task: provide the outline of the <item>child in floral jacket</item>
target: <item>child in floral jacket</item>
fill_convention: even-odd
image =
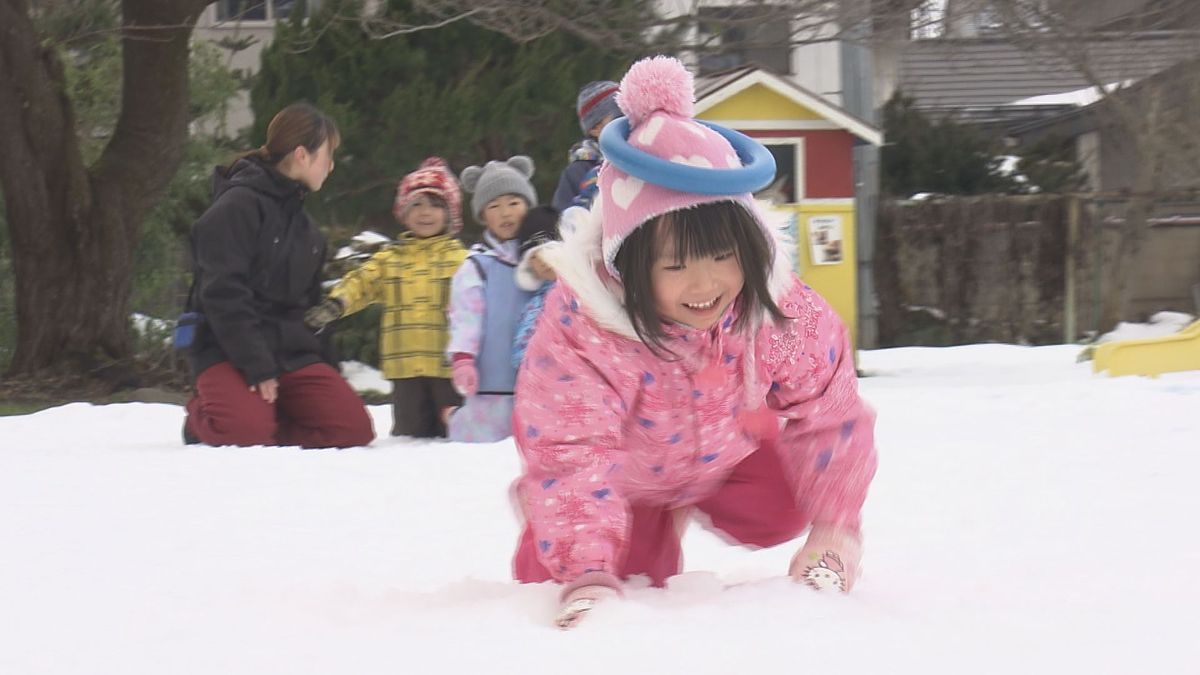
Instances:
[[[658,56],[635,64],[622,82],[618,102],[628,118],[609,124],[599,138],[606,158],[590,217],[547,258],[558,274],[528,348],[518,383],[513,429],[525,469],[514,490],[526,524],[514,558],[514,576],[521,582],[555,581],[563,585],[557,625],[571,628],[598,602],[620,596],[623,578],[645,574],[656,586],[680,570],[681,525],[697,511],[728,538],[749,546],[775,546],[809,532],[788,571],[799,583],[848,591],[857,579],[861,553],[860,512],[876,466],[873,413],[858,395],[853,353],[845,325],[822,298],[793,274],[788,243],[766,221],[750,195],[774,177],[774,160],[761,144],[727,129],[692,119],[692,78],[677,60]]]

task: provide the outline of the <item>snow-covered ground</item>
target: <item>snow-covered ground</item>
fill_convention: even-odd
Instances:
[[[365,449],[308,451],[291,448],[215,448],[179,445],[180,408],[153,404],[70,405],[27,416],[0,418],[0,673],[357,673],[813,673],[1006,673],[1194,673],[1200,660],[1200,540],[1196,518],[1200,511],[1200,371],[1152,379],[1094,377],[1074,346],[1031,348],[992,345],[951,348],[910,348],[863,353],[863,391],[879,411],[880,470],[867,504],[865,576],[851,596],[819,595],[782,577],[795,545],[754,552],[732,547],[694,525],[686,539],[687,570],[665,590],[634,587],[623,601],[602,605],[571,633],[551,628],[555,588],[511,584],[507,562],[518,530],[506,494],[519,465],[510,442],[475,446],[384,438]],[[377,429],[387,431],[390,411],[373,408]]]

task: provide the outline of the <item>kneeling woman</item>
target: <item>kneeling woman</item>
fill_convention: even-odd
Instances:
[[[276,115],[268,126],[267,144],[216,170],[213,203],[192,227],[194,285],[188,307],[203,316],[188,354],[195,380],[195,396],[188,402],[184,433],[185,441],[221,445],[299,445],[305,447],[345,447],[365,445],[374,438],[371,420],[361,400],[332,366],[324,360],[321,341],[304,323],[304,312],[321,299],[320,276],[326,248],[324,237],[302,209],[307,193],[319,190],[331,171],[340,136],[335,123],[309,104],[291,104]]]

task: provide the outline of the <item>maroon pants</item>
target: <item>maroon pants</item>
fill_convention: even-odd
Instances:
[[[362,401],[335,369],[324,363],[313,364],[279,376],[278,399],[272,404],[265,401],[257,391],[251,391],[241,373],[228,362],[221,362],[204,370],[196,380],[196,393],[187,405],[186,427],[197,438],[207,445],[297,445],[308,448],[363,446],[374,439],[373,423]]]
[[[774,546],[798,537],[809,524],[809,517],[796,506],[793,489],[788,485],[773,445],[765,444],[738,465],[718,491],[694,506],[710,518],[714,527],[740,543],[758,547]],[[681,571],[681,538],[687,513],[667,509],[661,506],[634,503],[631,507],[631,525],[626,556],[616,575],[623,578],[639,574],[647,575],[657,587],[663,585],[667,578]],[[537,558],[533,534],[526,524],[513,561],[514,578],[523,583],[543,582],[553,578]]]

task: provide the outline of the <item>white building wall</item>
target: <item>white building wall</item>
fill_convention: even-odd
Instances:
[[[272,42],[274,34],[274,21],[233,21],[221,22],[217,20],[217,8],[215,3],[209,5],[198,18],[192,39],[211,42],[219,47],[222,40],[227,38],[241,40],[249,37],[254,39],[250,47],[237,52],[221,49],[227,57],[226,65],[232,69],[239,70],[248,75],[256,74],[261,65],[261,52]],[[240,91],[230,102],[226,116],[224,133],[232,136],[249,127],[254,122],[247,91]]]
[[[792,67],[791,79],[799,85],[839,106],[843,106],[841,77],[842,67],[841,58],[842,54],[841,43],[837,41],[829,41],[802,45],[794,48],[791,55]]]
[[[791,75],[781,74],[805,88],[826,98],[835,104],[842,105],[841,64],[842,49],[839,41],[832,39],[837,33],[838,27],[833,17],[825,24],[810,28],[814,23],[810,17],[794,23],[797,41],[806,42],[793,48],[791,55]],[[662,16],[670,18],[695,13],[702,7],[724,7],[753,6],[762,2],[754,0],[657,0],[657,5]],[[685,52],[679,56],[685,63],[694,68],[697,60],[694,54]],[[802,34],[800,26],[806,27]]]

